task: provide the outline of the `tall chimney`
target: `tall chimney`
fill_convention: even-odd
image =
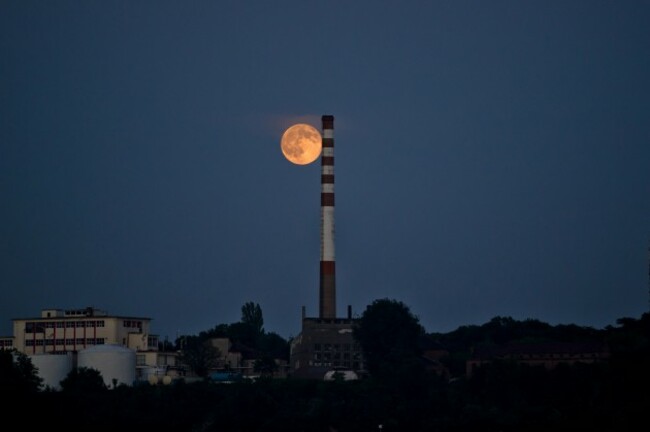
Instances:
[[[335,206],[334,193],[334,146],[333,129],[334,117],[330,115],[322,115],[322,127],[323,131],[322,140],[321,171],[321,242],[320,265],[319,318],[336,318],[335,262],[334,225],[334,210]]]

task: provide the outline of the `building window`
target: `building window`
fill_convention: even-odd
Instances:
[[[141,329],[142,327],[142,321],[132,320],[124,320],[123,323],[123,327],[130,328],[136,328]]]
[[[41,323],[31,322],[27,322],[25,326],[25,332],[28,333],[43,333],[44,329],[44,325]]]
[[[146,365],[146,359],[145,355],[137,355],[136,358],[136,365],[138,366],[142,366]]]

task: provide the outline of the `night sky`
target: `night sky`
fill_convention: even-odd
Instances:
[[[649,306],[650,176],[650,1],[479,1],[0,1],[0,335],[12,336],[11,319],[39,316],[41,309],[95,307],[116,315],[151,317],[153,333],[173,340],[178,334],[197,334],[218,324],[240,321],[242,304],[251,301],[261,305],[266,330],[288,338],[300,333],[302,305],[310,316],[318,316],[320,232],[320,161],[304,166],[291,164],[280,152],[280,136],[289,125],[303,121],[321,129],[321,115],[335,116],[337,313],[345,317],[348,304],[356,317],[374,300],[387,297],[406,303],[428,332],[445,332],[500,316],[603,328],[622,317],[639,317]]]

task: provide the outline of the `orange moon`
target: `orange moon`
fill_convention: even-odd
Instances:
[[[286,159],[295,164],[304,165],[314,162],[320,155],[322,148],[322,140],[320,132],[312,126],[304,123],[299,123],[288,128],[283,134],[281,140],[281,150]]]

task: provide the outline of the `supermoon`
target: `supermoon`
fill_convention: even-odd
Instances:
[[[283,134],[281,140],[281,150],[286,159],[295,164],[304,165],[314,162],[320,155],[322,148],[322,141],[320,132],[312,126],[307,124],[299,123],[288,128]]]

